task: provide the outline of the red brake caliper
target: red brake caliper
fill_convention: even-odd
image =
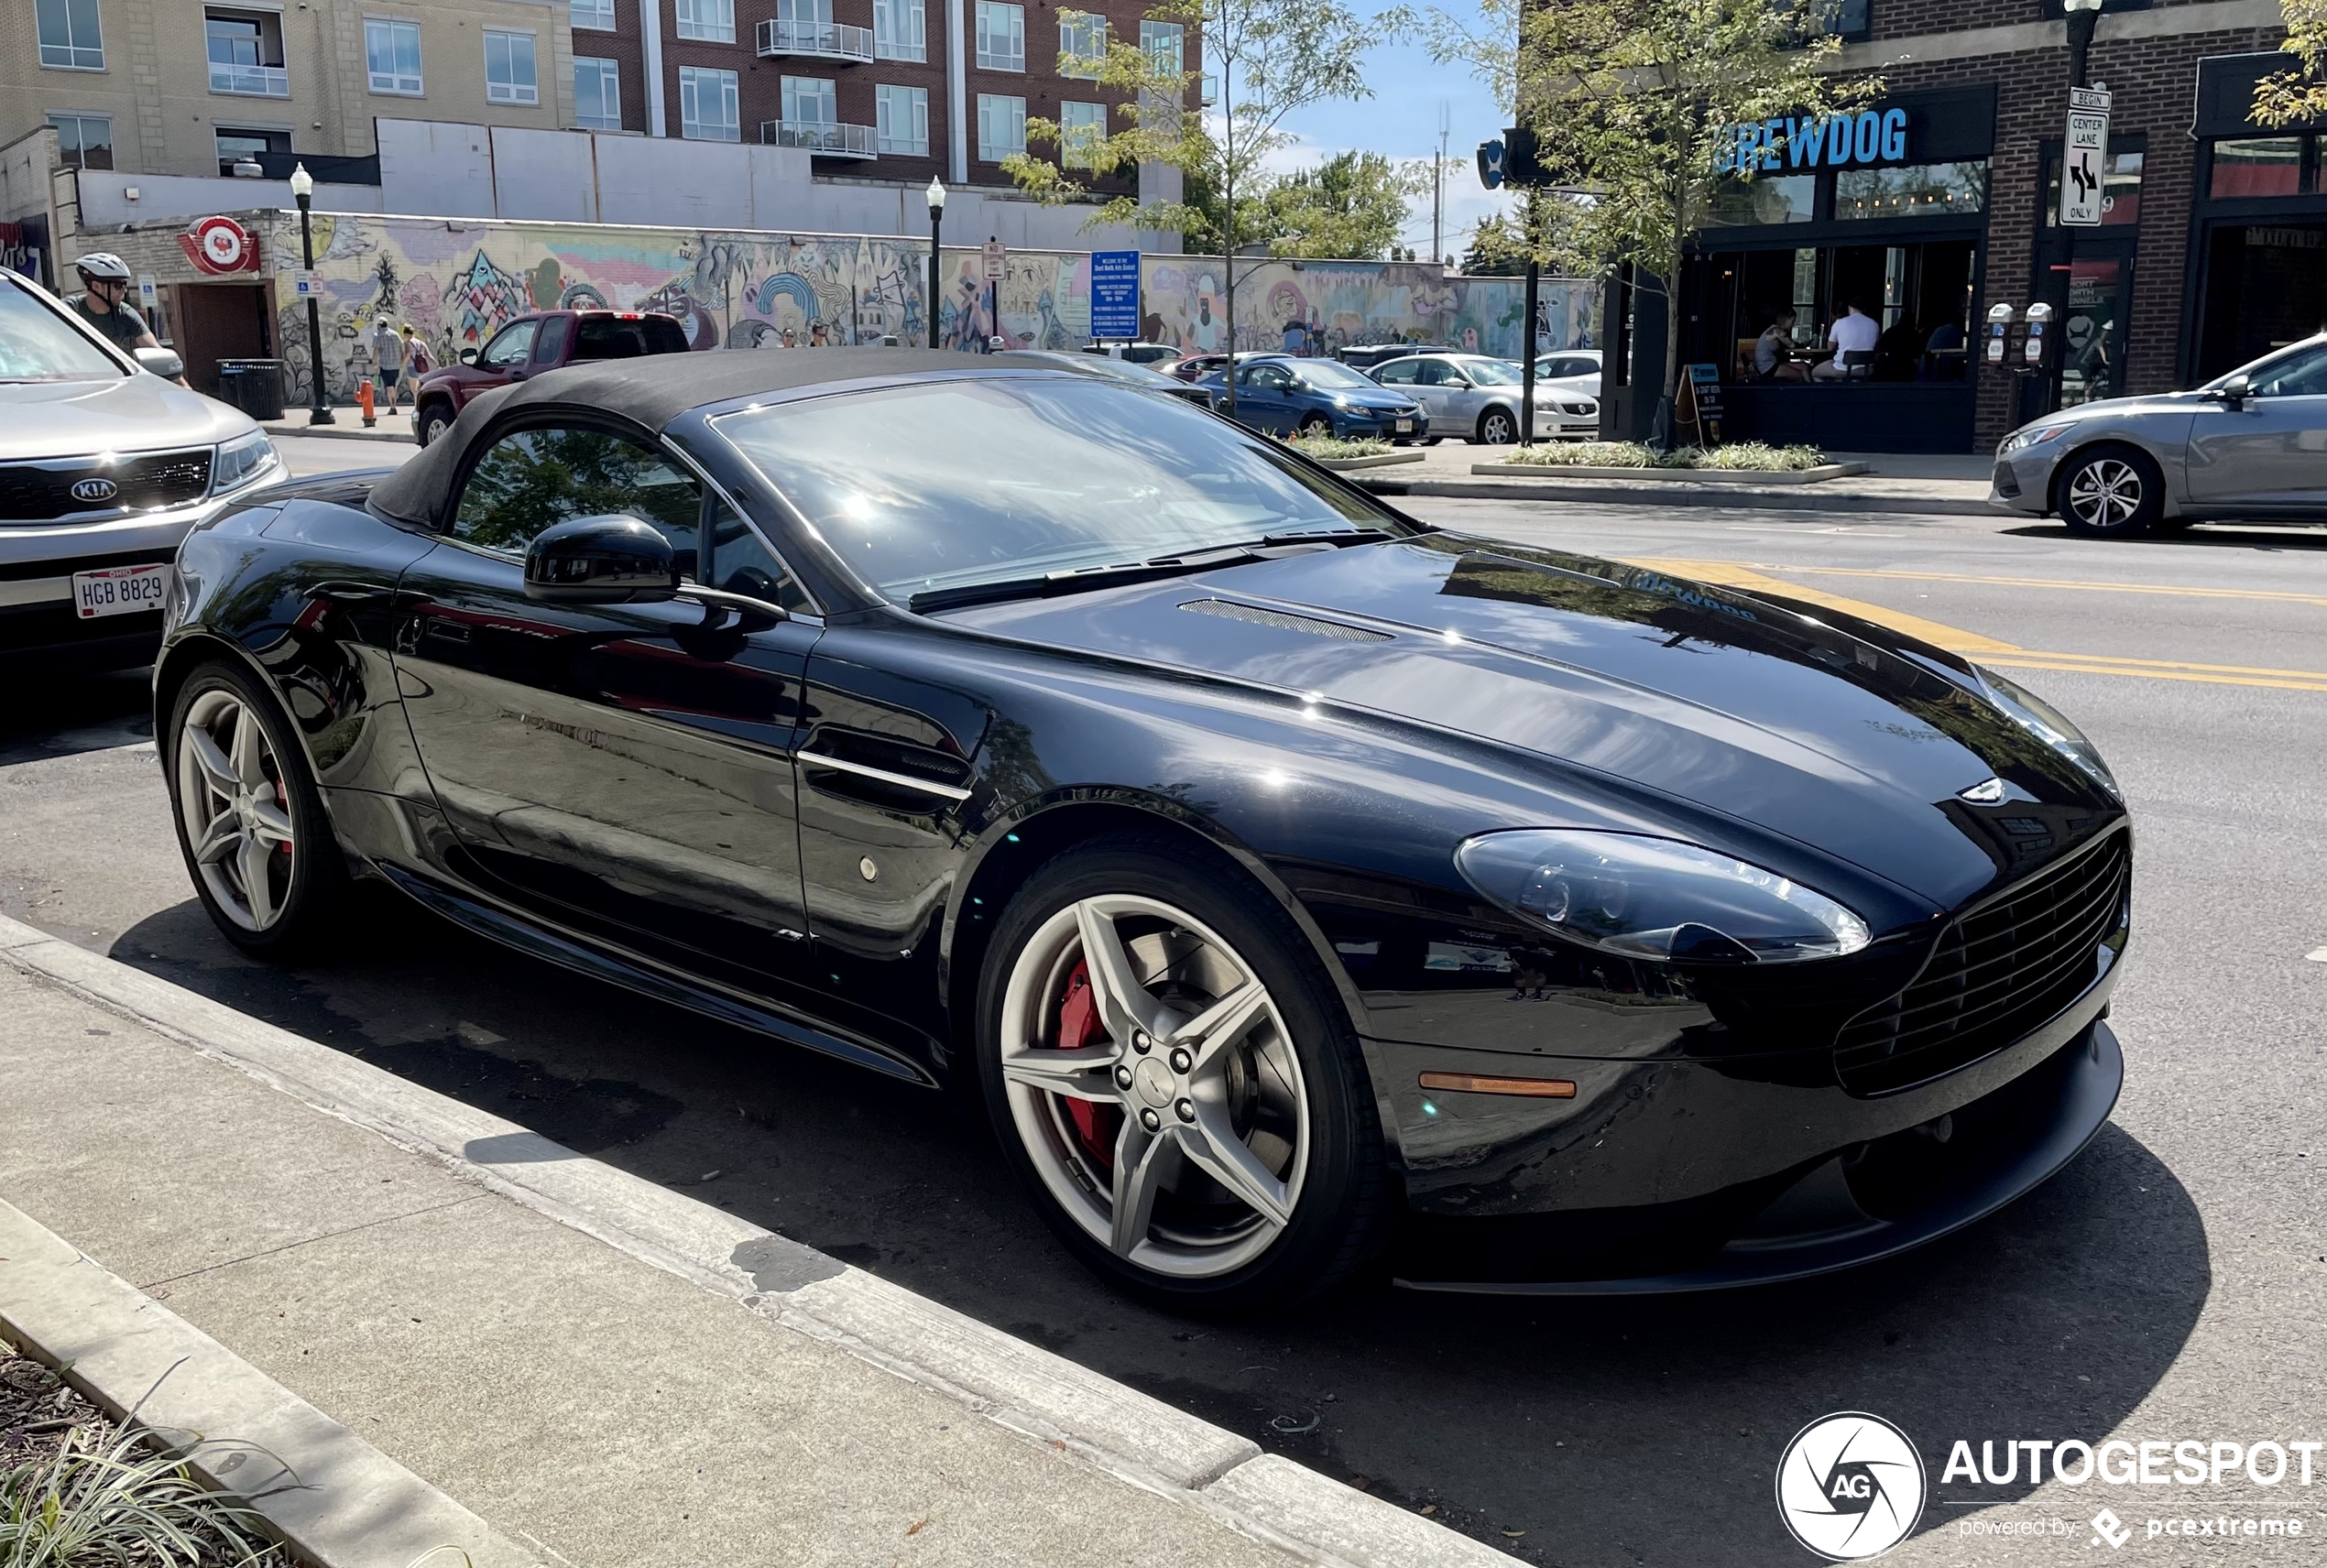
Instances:
[[[1068,980],[1060,1010],[1057,1043],[1060,1049],[1080,1049],[1104,1037],[1085,962],[1078,960]],[[1112,1150],[1121,1114],[1113,1107],[1077,1098],[1065,1098],[1065,1107],[1081,1146],[1101,1169],[1111,1169]]]

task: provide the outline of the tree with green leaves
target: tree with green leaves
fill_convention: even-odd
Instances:
[[[1666,299],[1666,363],[1654,440],[1670,446],[1678,380],[1678,314],[1672,297],[1690,229],[1731,184],[1779,175],[1806,158],[1813,137],[1823,139],[1830,114],[1871,97],[1879,82],[1837,80],[1831,72],[1838,41],[1822,33],[1823,0],[1478,0],[1477,9],[1458,14],[1434,8],[1429,37],[1437,60],[1469,64],[1535,139],[1536,153],[1557,191],[1535,193],[1521,224],[1518,253],[1549,268],[1586,276],[1629,265],[1641,289]]]
[[[2298,68],[2269,76],[2257,84],[2254,110],[2256,119],[2267,127],[2297,125],[2327,115],[2327,0],[2279,0],[2289,36],[2280,47],[2299,63]]]
[[[1406,217],[1408,199],[1428,190],[1429,166],[1418,160],[1398,165],[1380,153],[1350,150],[1339,153],[1313,168],[1299,170],[1268,183],[1258,204],[1268,233],[1262,236],[1274,256],[1309,258],[1382,258],[1393,250]]]
[[[1283,124],[1295,112],[1322,102],[1371,96],[1359,66],[1369,44],[1407,25],[1403,11],[1361,20],[1338,0],[1167,0],[1148,14],[1149,19],[1179,25],[1195,42],[1196,62],[1217,89],[1218,102],[1201,109],[1189,103],[1200,71],[1191,68],[1185,48],[1147,47],[1109,38],[1105,51],[1081,60],[1077,73],[1120,95],[1115,126],[1067,128],[1039,117],[1026,122],[1027,147],[1052,148],[1055,156],[1014,155],[1003,164],[1018,186],[1047,202],[1088,201],[1090,180],[1153,162],[1181,170],[1185,186],[1217,192],[1217,208],[1208,214],[1180,201],[1149,201],[1122,194],[1098,206],[1089,222],[1192,232],[1207,217],[1218,223],[1230,349],[1235,349],[1237,253],[1246,242],[1245,206],[1267,181],[1266,160],[1292,141]],[[1235,379],[1227,377],[1226,410],[1234,417]],[[1065,9],[1062,20],[1088,21],[1087,15]]]

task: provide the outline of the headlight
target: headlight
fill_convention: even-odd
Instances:
[[[1867,946],[1871,938],[1863,920],[1834,900],[1774,873],[1686,842],[1622,833],[1530,829],[1491,833],[1468,840],[1456,850],[1456,865],[1471,885],[1495,904],[1579,942],[1634,960],[1703,963],[1789,962],[1849,954]]]
[[[1997,452],[1999,458],[2012,454],[2035,445],[2050,441],[2066,433],[2070,427],[2066,424],[2057,424],[2047,427],[2025,429],[2009,434],[1999,446]]]
[[[217,446],[213,463],[211,494],[214,496],[246,486],[279,468],[281,459],[264,431],[255,431]]]
[[[1992,702],[2029,733],[2063,756],[2102,787],[2113,800],[2122,803],[2122,791],[2095,746],[2073,724],[2045,701],[1990,670],[1976,665],[1972,667]]]

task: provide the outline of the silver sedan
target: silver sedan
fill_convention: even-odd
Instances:
[[[2014,430],[1997,448],[1990,503],[2034,515],[2059,515],[2071,532],[2092,537],[2132,538],[2213,518],[2327,521],[2327,332],[2279,350],[2192,390],[2095,401],[2063,409]]]
[[[1427,440],[1459,437],[1485,445],[1506,445],[1517,441],[1524,381],[1519,367],[1505,361],[1475,354],[1420,354],[1385,361],[1368,372],[1375,381],[1415,398],[1427,411]],[[1561,391],[1537,385],[1535,439],[1598,433],[1597,400],[1574,391]]]

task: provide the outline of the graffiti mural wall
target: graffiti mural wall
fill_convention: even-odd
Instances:
[[[711,232],[536,223],[318,214],[315,223],[326,380],[332,396],[346,397],[367,369],[362,336],[377,319],[413,325],[440,365],[480,346],[508,319],[532,310],[581,307],[665,310],[681,320],[696,349],[878,342],[885,333],[916,343],[925,322],[927,246],[901,238]],[[1275,349],[1296,323],[1326,352],[1349,343],[1448,342],[1507,357],[1520,353],[1524,288],[1517,278],[1443,278],[1430,266],[1351,262],[1239,262],[1236,346]],[[1087,253],[1013,252],[999,283],[987,283],[979,251],[947,249],[941,268],[937,342],[972,351],[998,333],[1013,348],[1075,349],[1088,340],[1090,304]],[[1150,337],[1191,352],[1227,346],[1220,261],[1160,255],[1143,260],[1143,319]],[[1544,321],[1549,346],[1587,346],[1594,342],[1596,289],[1585,283],[1546,282]],[[294,404],[308,399],[305,308],[279,287],[278,336]],[[296,213],[255,214],[272,266],[291,266],[300,253]]]

